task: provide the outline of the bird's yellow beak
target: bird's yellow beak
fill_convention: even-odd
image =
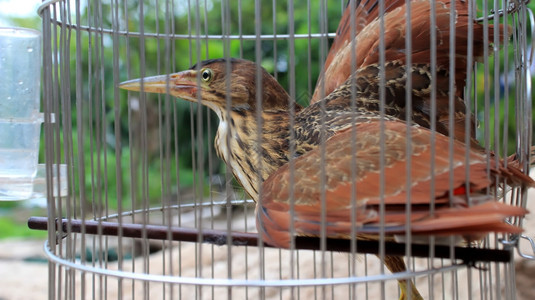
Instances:
[[[126,81],[119,84],[120,88],[132,91],[140,91],[165,94],[168,93],[174,96],[182,98],[187,98],[196,97],[197,91],[199,88],[197,81],[197,70],[187,70],[177,73],[147,77]]]

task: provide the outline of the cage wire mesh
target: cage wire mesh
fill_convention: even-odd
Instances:
[[[406,254],[407,271],[390,273],[375,256],[358,253],[373,252],[355,241],[357,228],[345,234],[349,242],[337,249],[340,240],[321,238],[304,245],[292,241],[289,250],[269,247],[256,240],[255,204],[232,176],[233,172],[216,156],[214,137],[224,110],[215,115],[208,107],[171,96],[172,87],[160,86],[160,93],[127,92],[118,87],[125,80],[185,70],[205,59],[234,57],[248,59],[265,68],[289,92],[289,97],[306,106],[311,98],[345,8],[350,9],[348,30],[353,37],[362,28],[354,11],[359,4],[377,12],[376,24],[380,30],[376,38],[379,70],[378,114],[384,120],[387,86],[385,70],[388,59],[385,34],[394,21],[383,14],[394,1],[227,1],[62,1],[44,1],[39,11],[43,21],[45,142],[47,174],[52,174],[59,164],[67,164],[68,197],[53,197],[59,182],[48,181],[48,218],[32,218],[32,226],[49,229],[45,250],[49,259],[49,299],[307,299],[390,299],[400,296],[397,279],[413,280],[424,299],[514,299],[516,294],[513,258],[519,241],[530,237],[510,234],[491,234],[459,250],[456,238],[429,237],[422,249],[409,245],[422,239],[407,233],[398,254]],[[533,16],[528,1],[468,1],[467,40],[479,39],[472,27],[483,25],[483,54],[476,59],[472,42],[467,45],[465,88],[458,92],[466,103],[467,117],[472,113],[478,120],[477,137],[489,169],[499,165],[499,158],[515,154],[523,171],[528,169],[533,130],[531,86]],[[431,1],[429,16],[407,9],[401,23],[410,26],[417,17],[425,17],[431,29],[441,21],[456,25],[458,17],[450,13],[448,20],[437,18],[437,11],[445,1]],[[484,193],[498,194],[501,201],[526,208],[527,190],[516,188],[504,191],[495,186]],[[382,220],[379,240],[374,249],[382,259],[394,248]],[[437,67],[439,43],[429,43],[430,73],[440,72]],[[397,51],[408,55],[419,37],[407,40]],[[297,146],[290,140],[290,170],[299,158]],[[448,86],[453,91],[456,66],[450,63]],[[357,58],[352,50],[346,69],[355,72]],[[326,199],[325,176],[315,183]],[[411,170],[403,168],[396,176],[410,179]],[[438,32],[430,29],[430,39],[443,42]],[[223,95],[223,107],[230,108],[233,98]],[[449,1],[452,12],[466,1]],[[318,85],[320,99],[329,92],[323,84]],[[514,217],[507,221],[522,227],[522,218]],[[282,185],[295,183],[294,170]],[[364,47],[366,42],[350,41],[352,47]],[[224,90],[228,95],[233,88],[228,80]],[[290,125],[298,114],[292,106]],[[441,109],[431,104],[431,116]],[[435,190],[437,184],[432,177],[428,184]],[[402,5],[425,1],[396,1]],[[324,145],[320,158],[329,157]],[[441,96],[432,88],[431,99]],[[451,109],[455,92],[448,95]],[[381,194],[385,193],[384,167]],[[384,209],[379,209],[379,219],[384,219]],[[384,140],[378,152],[386,152]],[[320,122],[326,123],[325,107]],[[407,101],[416,96],[407,91]],[[500,250],[486,255],[485,249]],[[356,188],[352,200],[362,191]],[[431,134],[430,145],[438,135]],[[254,101],[263,100],[258,92]],[[295,224],[288,231],[296,234]],[[257,80],[262,73],[252,72]],[[407,86],[418,84],[408,79]],[[453,30],[452,43],[458,38]],[[528,249],[522,256],[533,255]],[[463,256],[462,249],[472,250]],[[230,140],[219,140],[229,146]]]

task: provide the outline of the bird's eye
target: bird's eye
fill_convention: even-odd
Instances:
[[[211,81],[213,73],[211,69],[206,68],[206,69],[201,70],[201,77],[204,82],[208,82]]]

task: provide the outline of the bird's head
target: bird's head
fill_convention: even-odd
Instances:
[[[256,64],[250,61],[233,58],[229,60],[220,59],[205,60],[193,66],[188,70],[167,75],[162,75],[131,80],[120,84],[121,88],[134,91],[141,91],[159,93],[168,93],[173,96],[193,102],[197,102],[200,98],[202,104],[207,106],[220,115],[227,108],[227,96],[230,96],[230,109],[235,111],[254,110],[257,102],[256,95]],[[287,110],[291,102],[289,96],[281,85],[266,71],[261,67],[262,89],[262,110]],[[141,83],[143,80],[143,88]]]

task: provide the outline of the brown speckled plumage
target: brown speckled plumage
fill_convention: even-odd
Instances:
[[[427,128],[432,128],[431,109],[432,102],[431,92],[433,88],[432,75],[428,65],[413,64],[408,70],[405,64],[398,62],[387,62],[384,67],[385,78],[384,99],[384,106],[385,114],[405,121],[408,109],[413,122]],[[464,100],[456,95],[452,97],[454,110],[451,116],[453,117],[450,121],[450,97],[448,91],[449,85],[447,72],[439,68],[433,85],[436,92],[434,101],[436,109],[435,118],[435,125],[436,131],[448,136],[452,136],[456,139],[463,142],[469,141],[473,147],[477,147],[475,136],[476,121],[473,115],[466,116],[466,108]],[[355,106],[374,112],[379,112],[380,106],[380,68],[376,65],[369,65],[356,71],[354,75],[336,89],[326,99],[334,98],[341,99],[354,99],[351,95],[351,84],[355,85],[356,99]],[[406,88],[408,73],[412,78],[411,106],[407,107]],[[453,133],[448,129],[451,121],[453,125]],[[466,125],[469,130],[469,137],[466,136]],[[346,103],[346,107],[351,107],[351,103]]]

